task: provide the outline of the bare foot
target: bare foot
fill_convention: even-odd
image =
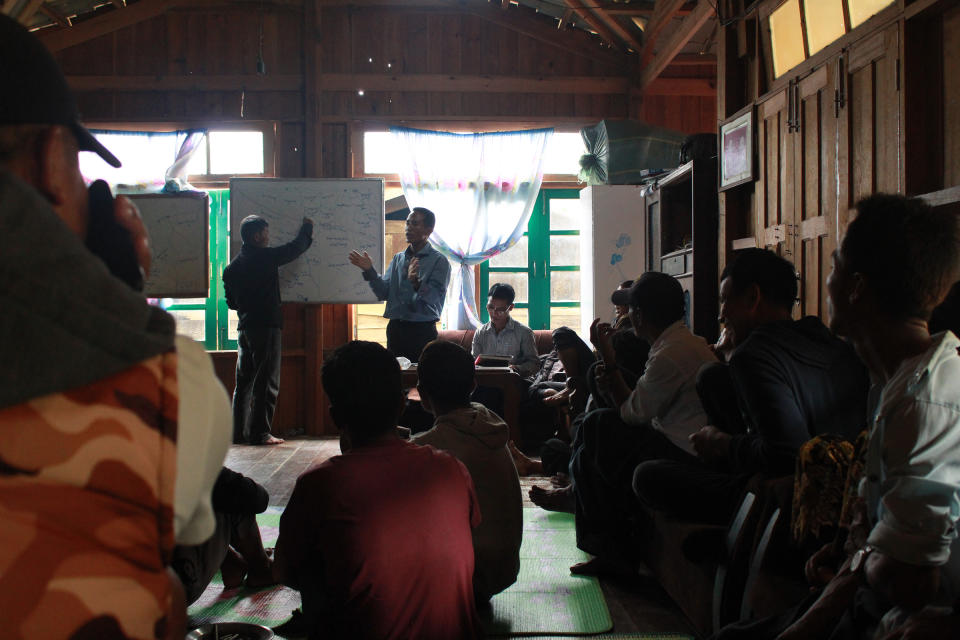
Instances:
[[[261,441],[259,444],[264,445],[275,445],[284,443],[285,441],[284,439],[280,438],[267,434]]]
[[[519,475],[523,476],[534,475],[543,475],[543,466],[541,461],[535,460],[525,455],[518,449],[513,441],[510,441],[508,446]]]
[[[532,502],[538,506],[550,511],[573,513],[575,506],[575,500],[572,486],[562,488],[548,489],[537,486],[533,486],[530,490],[528,494]]]
[[[222,580],[225,589],[229,589],[237,587],[241,585],[247,572],[247,564],[243,558],[234,550],[229,548],[220,568]]]
[[[564,488],[570,486],[571,482],[569,477],[566,473],[558,472],[550,478],[551,485],[556,488]]]

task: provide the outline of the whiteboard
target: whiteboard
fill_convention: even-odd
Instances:
[[[207,298],[209,282],[209,196],[205,192],[191,192],[165,194],[138,194],[129,196],[138,208],[148,230],[153,257],[149,276],[145,282],[144,293],[146,297],[197,298]]]
[[[249,215],[261,215],[270,225],[270,246],[279,246],[295,238],[304,217],[312,219],[314,224],[312,245],[305,253],[279,270],[281,299],[288,302],[339,303],[367,303],[378,301],[358,268],[349,262],[348,255],[352,249],[369,252],[378,273],[383,273],[384,239],[384,182],[379,178],[345,179],[301,179],[238,178],[230,180],[230,237],[231,257],[239,254],[241,243],[239,229],[241,220]]]

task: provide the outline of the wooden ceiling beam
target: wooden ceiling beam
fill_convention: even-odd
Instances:
[[[644,46],[640,54],[640,66],[646,66],[653,57],[656,42],[664,28],[671,22],[686,0],[657,0],[654,11],[644,30]]]
[[[530,15],[520,7],[513,7],[506,14],[485,2],[479,4],[472,2],[453,2],[446,0],[444,4],[447,9],[480,17],[487,21],[552,46],[557,47],[574,54],[589,58],[613,67],[626,68],[627,61],[622,54],[603,48],[595,37],[579,29],[570,29],[558,36],[558,29],[543,16],[534,15],[530,9]],[[395,0],[390,0],[391,6],[396,7]],[[404,3],[403,8],[408,8]]]
[[[564,0],[564,4],[571,9],[583,20],[606,42],[611,46],[618,50],[622,50],[622,46],[621,42],[611,29],[606,26],[598,17],[593,14],[581,0]]]
[[[642,49],[642,45],[627,28],[621,25],[616,18],[608,14],[604,8],[595,5],[592,10],[595,15],[614,33],[624,42],[638,54]]]
[[[348,91],[383,92],[493,93],[613,94],[626,94],[629,90],[629,80],[625,77],[563,76],[495,76],[428,74],[320,74],[320,87],[326,91]]]
[[[77,45],[163,14],[171,9],[183,6],[192,6],[208,4],[208,0],[141,0],[134,4],[93,17],[67,29],[48,29],[40,31],[37,36],[50,51],[55,52]]]
[[[613,95],[630,93],[631,83],[627,77],[563,76],[552,77],[530,76],[494,76],[427,74],[319,74],[317,87],[323,91],[356,92],[362,89],[367,94],[374,92],[395,93],[409,92],[452,93],[575,94],[594,95]],[[303,89],[303,76],[293,75],[249,75],[130,76],[103,76],[75,75],[67,76],[68,83],[73,90],[79,92],[110,91],[163,92],[244,91],[299,91]],[[651,95],[692,96],[715,96],[715,79],[699,78],[667,78],[661,77],[652,82],[643,93]]]
[[[44,0],[29,0],[16,7],[12,7],[8,15],[22,24],[29,26],[30,21],[40,8]]]
[[[68,28],[72,26],[69,18],[55,10],[48,4],[44,3],[39,10],[61,27]]]
[[[716,56],[709,54],[700,55],[698,54],[679,54],[670,62],[670,66],[717,66],[717,61]]]
[[[2,4],[0,4],[0,12],[6,15],[11,15],[14,8],[17,4],[17,0],[2,0]]]
[[[610,6],[604,9],[608,14],[613,15],[638,16],[652,16],[656,9],[652,7],[633,7],[630,5],[623,5],[621,6]],[[688,2],[677,11],[675,15],[685,16],[692,12],[697,3],[694,2]]]
[[[264,75],[251,74],[245,75],[130,76],[114,76],[74,75],[66,76],[68,84],[74,91],[81,92],[104,90],[135,91],[230,91],[234,90],[259,91],[301,91],[304,83],[302,75]]]
[[[639,82],[639,86],[642,91],[653,82],[680,52],[683,48],[704,24],[714,16],[715,12],[710,0],[700,0],[694,12],[687,16],[679,27],[658,50],[655,58],[641,69]]]
[[[121,9],[125,8],[126,4],[125,5],[125,0],[112,0],[112,3],[116,8]]]

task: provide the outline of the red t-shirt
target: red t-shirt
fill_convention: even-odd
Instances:
[[[468,470],[455,458],[430,447],[416,446],[398,439],[361,448],[332,458],[301,475],[281,519],[276,555],[286,582],[304,591],[312,582],[326,595],[327,613],[320,626],[333,637],[440,640],[477,637],[477,621],[472,586],[474,563],[471,529],[480,523],[480,511]]]

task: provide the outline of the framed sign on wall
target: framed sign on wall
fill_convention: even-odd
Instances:
[[[754,123],[754,105],[749,105],[720,124],[719,138],[720,144],[719,154],[720,158],[719,167],[719,190],[723,190],[749,182],[754,179],[753,143]]]

